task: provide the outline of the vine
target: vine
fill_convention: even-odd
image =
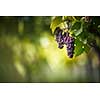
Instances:
[[[65,45],[66,45],[67,51],[67,53],[70,59],[71,58],[76,57],[80,55],[84,52],[88,53],[91,48],[92,47],[96,47],[97,43],[96,45],[96,37],[100,37],[100,19],[99,17],[89,16],[56,16],[56,18],[55,16],[51,22],[50,28],[51,28],[52,33],[56,38],[56,40],[58,44],[58,48],[62,49],[64,46]]]

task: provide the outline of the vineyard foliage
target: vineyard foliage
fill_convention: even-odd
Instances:
[[[82,54],[84,52],[88,53],[91,48],[91,46],[93,46],[92,44],[96,41],[96,37],[100,36],[99,35],[100,27],[100,19],[99,17],[87,16],[57,16],[53,18],[51,22],[50,28],[52,32],[53,35],[57,35],[55,33],[56,28],[58,27],[63,31],[62,34],[63,36],[64,32],[70,33],[68,34],[75,39],[74,44],[75,49],[74,50],[74,57],[78,56]]]

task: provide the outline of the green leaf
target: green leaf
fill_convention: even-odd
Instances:
[[[81,20],[82,16],[75,16],[76,20]]]
[[[81,27],[81,22],[76,21],[73,25],[71,29],[72,30],[79,30]]]
[[[83,30],[82,29],[81,27],[79,30],[74,30],[73,33],[76,37],[77,36],[81,34]]]
[[[80,55],[85,51],[87,54],[89,52],[90,48],[91,47],[87,44],[84,44],[84,42],[79,40],[79,39],[78,37],[75,41],[75,46],[76,44],[74,52],[75,53],[75,57]]]
[[[73,16],[63,16],[63,20],[66,21],[68,20],[73,21],[77,19]]]
[[[52,31],[53,34],[54,32],[54,31],[58,25],[62,23],[63,21],[61,16],[58,16],[54,18],[51,23],[50,27]]]
[[[89,35],[89,33],[87,32],[82,31],[82,33],[78,35],[78,39],[79,38],[83,41],[87,39]]]
[[[75,57],[81,55],[84,51],[84,44],[78,39],[75,40],[75,46],[76,44],[74,52],[75,53]]]
[[[76,36],[80,35],[82,33],[83,29],[82,23],[78,21],[75,21],[77,22],[73,22],[75,23],[73,24],[71,29],[72,33]]]
[[[86,44],[84,44],[84,50],[87,54],[89,52],[90,48],[91,47]]]

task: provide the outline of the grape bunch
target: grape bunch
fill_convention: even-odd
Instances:
[[[58,26],[55,30],[55,33],[54,31],[56,38],[56,40],[58,44],[58,48],[62,49],[64,47],[64,43],[66,45],[67,53],[70,59],[71,57],[72,59],[74,52],[74,38],[68,35],[70,34],[68,32],[64,32],[64,34],[61,33],[63,33],[63,29],[62,31]]]
[[[69,36],[66,41],[67,43],[66,47],[67,49],[68,55],[71,59],[73,57],[74,51],[74,38]]]
[[[63,32],[58,26],[55,31],[56,39],[56,40],[58,44],[58,48],[62,49],[64,46],[63,36],[62,33]]]

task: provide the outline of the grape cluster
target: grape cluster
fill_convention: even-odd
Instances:
[[[66,45],[67,53],[70,59],[71,57],[72,59],[74,52],[74,38],[68,35],[70,34],[68,32],[64,32],[64,34],[61,33],[63,33],[63,29],[62,31],[58,26],[55,30],[55,33],[54,31],[56,38],[56,40],[58,44],[58,48],[62,49],[64,47],[64,43]]]
[[[68,56],[71,58],[73,57],[74,51],[74,38],[69,36],[67,39],[66,43],[67,42],[66,48],[67,47]]]
[[[62,33],[63,32],[58,26],[55,31],[56,39],[56,40],[58,44],[58,48],[62,49],[64,46],[63,36]]]

